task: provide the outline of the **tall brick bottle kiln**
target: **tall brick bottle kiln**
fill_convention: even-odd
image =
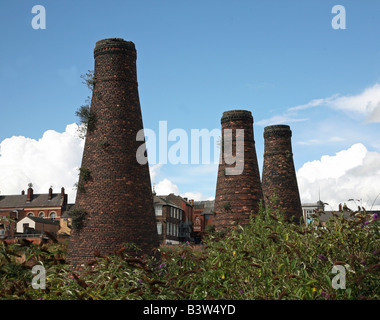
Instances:
[[[253,118],[250,111],[242,110],[225,111],[221,119],[222,131],[221,150],[216,189],[215,203],[214,206],[215,215],[213,222],[217,230],[231,226],[236,223],[247,224],[251,214],[257,214],[261,200],[263,200],[263,196],[258,165],[254,139],[253,124]],[[228,148],[228,140],[232,141],[233,156],[237,158],[237,163],[231,164],[230,160],[226,161],[226,148]],[[228,168],[241,167],[241,170],[228,175]],[[226,135],[227,129],[232,129],[231,139]],[[243,150],[243,157],[236,157],[236,155]],[[237,145],[242,142],[242,149]],[[243,132],[238,132],[238,128],[244,130]]]
[[[278,209],[286,214],[287,217],[298,222],[302,214],[302,210],[293,158],[291,140],[292,132],[288,125],[273,125],[264,128],[264,137],[265,143],[264,158],[262,178],[262,185],[266,209],[267,208],[274,210]]]
[[[142,253],[151,254],[159,245],[156,225],[148,164],[140,165],[136,159],[136,151],[143,141],[136,141],[136,134],[143,126],[137,83],[136,62],[136,52],[134,43],[115,38],[98,41],[94,50],[95,65],[94,76],[95,81],[90,111],[96,118],[87,131],[75,208],[85,212],[82,228],[74,229],[70,238],[68,253],[68,259],[72,265],[76,266],[84,264],[93,259],[95,254],[107,254],[112,253],[126,243],[134,243],[142,249]]]

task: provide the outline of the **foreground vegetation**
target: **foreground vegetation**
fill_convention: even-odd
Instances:
[[[329,220],[325,227],[305,226],[296,225],[288,222],[279,214],[262,211],[259,215],[251,219],[250,224],[243,227],[237,225],[225,232],[209,232],[205,237],[202,246],[183,245],[162,247],[160,260],[127,256],[123,249],[108,257],[97,257],[83,270],[73,272],[65,260],[67,246],[57,243],[38,246],[25,242],[18,244],[10,244],[0,243],[0,299],[194,299],[361,299],[380,299],[379,259],[380,255],[379,222],[377,215],[372,215],[365,212],[352,213],[352,219],[337,217]],[[37,264],[42,264],[46,270],[46,289],[32,289],[32,267]],[[346,271],[346,289],[332,289],[332,281],[335,276],[332,272],[333,265],[343,265]]]

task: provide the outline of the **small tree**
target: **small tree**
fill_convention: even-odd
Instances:
[[[84,139],[87,133],[95,130],[96,124],[96,117],[95,113],[91,111],[90,104],[91,106],[91,100],[90,96],[88,96],[85,104],[80,107],[76,112],[76,116],[79,117],[80,121],[78,129],[79,137]],[[81,75],[82,81],[93,94],[95,84],[94,71],[88,70],[87,74]]]

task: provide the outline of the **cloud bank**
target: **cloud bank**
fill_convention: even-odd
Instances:
[[[338,152],[333,156],[325,155],[319,160],[307,162],[297,171],[297,177],[301,199],[302,202],[317,202],[320,191],[321,201],[328,203],[325,210],[337,210],[339,203],[346,203],[351,209],[356,209],[358,205],[363,206],[368,210],[373,209],[380,210],[380,153],[368,151],[364,144],[358,143],[345,150]],[[352,198],[356,201],[347,201]]]
[[[29,183],[32,183],[35,193],[48,193],[49,186],[53,186],[54,192],[60,192],[60,187],[65,187],[70,203],[74,203],[76,191],[73,187],[78,179],[78,169],[80,166],[84,145],[84,141],[77,136],[77,124],[67,125],[65,132],[61,133],[51,130],[46,131],[40,139],[36,140],[21,136],[15,136],[3,140],[0,144],[0,190],[1,194],[20,194],[22,190],[26,190]]]
[[[25,137],[16,136],[3,140],[0,144],[0,191],[2,195],[9,194],[20,194],[21,190],[26,190],[28,183],[32,183],[36,193],[47,193],[51,185],[56,193],[63,186],[68,194],[70,203],[74,203],[76,192],[74,186],[78,178],[78,171],[83,153],[84,141],[77,136],[77,124],[69,124],[64,132],[60,133],[53,130],[46,131],[40,139],[36,140]],[[334,155],[323,155],[320,160],[307,162],[298,170],[297,177],[302,202],[314,202],[318,200],[320,190],[321,200],[329,204],[326,209],[337,209],[339,203],[346,203],[353,208],[360,204],[367,208],[380,210],[380,152],[370,152],[362,143],[356,143],[346,150],[342,150]],[[184,168],[184,175],[173,181],[161,173],[162,165],[157,164],[150,167],[151,180],[155,185],[156,194],[165,195],[172,193],[196,200],[207,200],[212,199],[204,195],[197,184],[210,185],[210,189],[215,187],[215,181],[209,181],[210,172],[214,172],[217,165],[211,166],[191,166]],[[179,180],[191,186],[192,190],[181,190],[177,184]],[[352,201],[348,203],[348,199],[355,199],[356,205]]]

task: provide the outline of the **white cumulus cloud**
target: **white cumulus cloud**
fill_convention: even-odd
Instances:
[[[307,162],[297,171],[297,176],[299,189],[302,202],[317,202],[320,190],[321,200],[329,204],[325,210],[337,209],[339,203],[345,203],[354,210],[359,205],[364,206],[367,210],[372,209],[380,209],[380,153],[368,151],[364,144],[358,143],[345,150],[340,151],[333,156],[326,155],[315,161]],[[352,201],[348,202],[349,199],[355,199],[355,202]]]
[[[68,194],[70,203],[74,203],[76,191],[73,187],[78,179],[78,171],[83,153],[84,141],[77,136],[77,124],[71,124],[66,127],[66,131],[62,133],[52,130],[46,131],[40,139],[36,140],[21,136],[15,136],[3,140],[0,144],[0,190],[1,194],[20,194],[21,190],[26,190],[28,183],[32,183],[34,188],[35,193],[48,193],[49,186],[53,186],[54,192],[60,192],[60,188],[63,186]]]
[[[173,182],[166,178],[165,178],[159,182],[155,185],[155,190],[157,195],[167,195],[171,193],[173,193],[177,195],[179,194],[179,190],[178,186],[173,183]]]

